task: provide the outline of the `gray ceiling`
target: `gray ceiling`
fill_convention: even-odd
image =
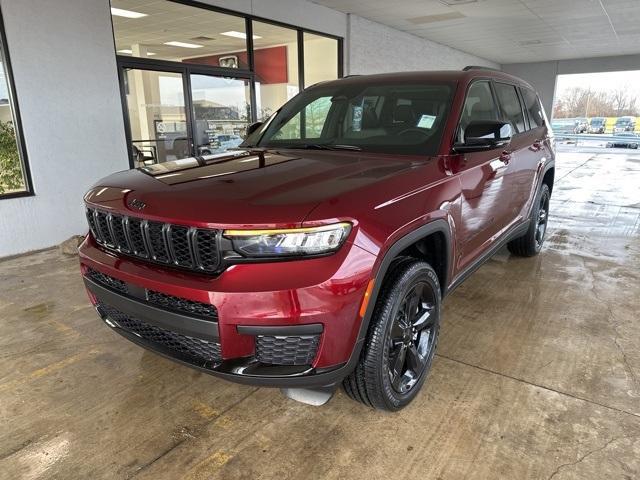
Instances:
[[[351,13],[433,41],[441,43],[502,64],[640,53],[640,0],[404,0],[400,1],[380,0],[312,0],[316,3],[347,13]]]

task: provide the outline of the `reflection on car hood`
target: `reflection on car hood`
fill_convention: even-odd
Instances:
[[[100,181],[86,196],[86,201],[108,208],[127,211],[133,198],[145,204],[143,211],[130,210],[132,215],[138,213],[146,217],[186,223],[194,225],[273,225],[285,223],[299,224],[315,206],[322,202],[359,189],[379,188],[380,182],[424,163],[428,157],[405,157],[357,152],[307,151],[249,151],[243,150],[203,157],[189,158],[117,173]]]

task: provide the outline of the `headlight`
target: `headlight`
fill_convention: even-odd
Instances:
[[[243,255],[250,257],[268,257],[314,255],[330,253],[339,249],[350,232],[351,224],[346,222],[316,227],[269,230],[225,230],[223,235],[232,241],[234,250]]]

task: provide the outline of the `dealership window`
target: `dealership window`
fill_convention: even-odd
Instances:
[[[341,77],[342,40],[271,21],[254,19],[247,15],[184,1],[158,0],[151,2],[139,0],[111,0],[111,10],[128,140],[132,166],[141,166],[193,156],[220,154],[241,144],[249,123],[265,120],[304,87],[325,80]],[[318,128],[308,123],[307,128]]]
[[[15,97],[8,54],[6,47],[6,42],[2,20],[0,15],[0,137],[0,198],[30,195],[30,188],[29,175],[26,160],[26,153],[23,147],[20,132],[19,114]]]
[[[209,65],[218,65],[226,62],[235,68],[248,68],[246,41],[246,23],[243,17],[230,15],[168,1],[149,2],[137,0],[111,0],[113,25],[117,55]]]
[[[256,111],[258,120],[264,120],[286,102],[299,92],[298,35],[296,30],[263,22],[253,21],[253,36],[256,93]]]
[[[305,32],[303,35],[304,53],[304,79],[305,87],[312,85],[321,81],[330,80],[338,78],[338,71],[339,45],[338,40],[322,36]]]

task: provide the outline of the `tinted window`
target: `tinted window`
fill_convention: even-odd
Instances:
[[[525,107],[528,113],[531,128],[539,127],[544,125],[544,116],[542,112],[542,108],[540,104],[539,100],[535,92],[527,88],[523,88],[522,91]],[[594,124],[593,119],[591,124]]]
[[[511,122],[516,134],[526,130],[524,118],[521,105],[517,93],[516,87],[508,84],[496,83],[496,92],[505,120]]]
[[[461,116],[459,135],[462,142],[464,135],[464,131],[469,124],[476,121],[497,120],[497,111],[492,94],[489,82],[485,81],[480,81],[472,84],[468,91]]]
[[[277,115],[272,119],[262,135],[262,131],[246,140],[248,144],[261,135],[259,146],[287,148],[316,148],[349,146],[366,151],[416,155],[433,155],[437,153],[451,101],[453,86],[446,84],[427,84],[415,85],[397,84],[379,85],[338,83],[319,86],[306,90],[285,105]]]

